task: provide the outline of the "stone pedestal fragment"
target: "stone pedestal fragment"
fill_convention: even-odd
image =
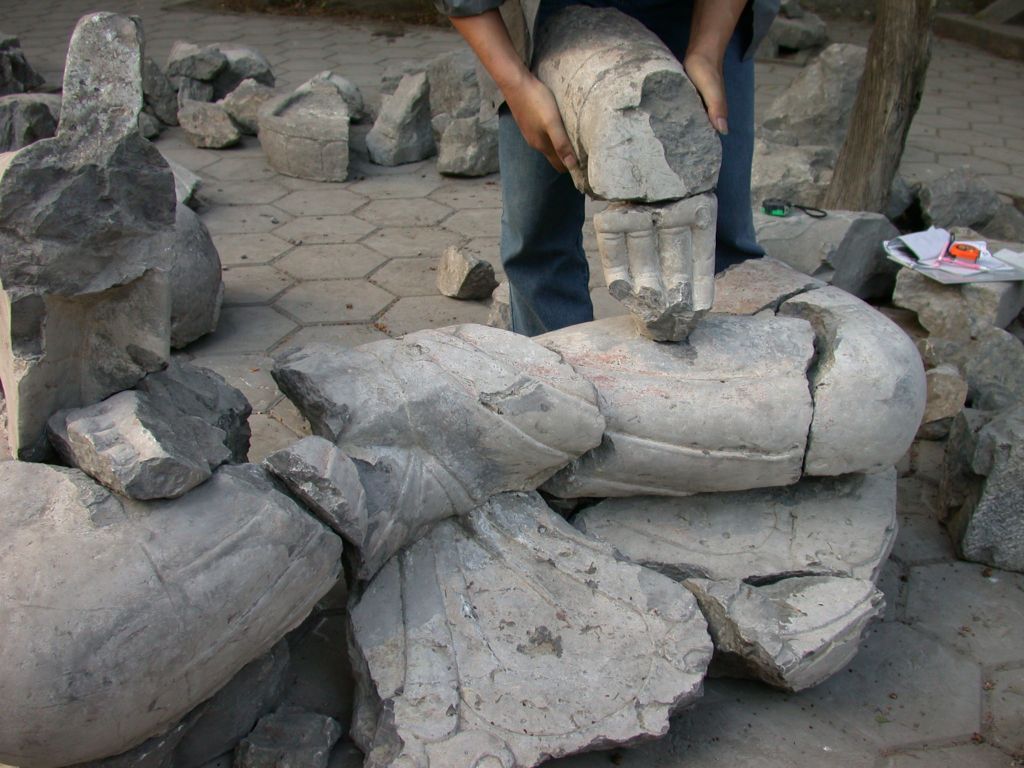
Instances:
[[[235,749],[234,768],[278,768],[282,766],[291,766],[307,768],[327,768],[332,748],[341,736],[342,730],[338,723],[329,717],[315,713],[287,709],[262,717],[256,727]]]
[[[898,230],[881,214],[861,212],[829,211],[826,218],[817,219],[795,210],[791,215],[781,218],[755,212],[754,219],[758,241],[769,255],[804,273],[817,277],[862,299],[882,299],[891,296],[899,266],[886,258],[882,243],[899,235]]]
[[[695,595],[707,620],[715,646],[712,674],[757,678],[775,687],[790,691],[800,691],[818,684],[845,668],[857,652],[862,634],[871,621],[881,616],[884,609],[884,596],[869,580],[824,576],[810,576],[785,579],[765,586],[751,586],[742,582],[717,582],[700,579],[690,579],[685,584]]]
[[[776,311],[784,301],[804,292],[826,286],[822,281],[800,272],[781,262],[768,257],[756,259],[749,259],[731,267],[715,277],[715,297],[711,312],[723,314],[752,315],[764,310]]]
[[[498,286],[493,266],[468,250],[466,246],[453,246],[446,248],[441,257],[437,272],[437,287],[440,293],[453,298],[465,300],[482,300],[491,295]]]
[[[571,6],[547,21],[537,43],[533,66],[539,78],[552,90],[579,162],[573,176],[577,188],[595,197],[609,200],[655,202],[684,198],[712,190],[717,181],[721,155],[720,141],[695,90],[679,62],[654,34],[639,22],[616,10]]]
[[[44,83],[44,79],[29,65],[21,48],[19,39],[15,36],[6,34],[0,31],[0,96],[27,92],[39,87]]]
[[[322,181],[344,181],[348,176],[350,115],[346,100],[336,87],[328,83],[318,83],[266,103],[260,111],[259,121],[259,140],[270,165],[278,171],[287,175]]]
[[[54,94],[13,94],[0,99],[0,153],[21,149],[36,141],[54,136],[56,132],[60,109],[61,96]]]
[[[498,121],[496,116],[484,118],[478,115],[448,120],[439,140],[437,166],[438,172],[445,175],[475,177],[498,172]]]
[[[659,341],[679,341],[685,339],[712,305],[714,297],[715,227],[717,219],[717,200],[713,194],[705,194],[682,201],[654,206],[614,204],[595,216],[594,223],[606,281],[610,294],[625,305],[636,318],[640,333]]]
[[[404,76],[394,93],[385,99],[373,127],[366,137],[367,147],[371,161],[379,165],[392,166],[419,161],[435,154],[436,147],[432,132],[428,85],[426,73],[418,73]]]
[[[460,521],[444,521],[389,563],[370,584],[352,611],[354,656],[361,682],[352,735],[367,754],[366,768],[406,765],[433,768],[480,766],[528,768],[553,757],[625,743],[667,731],[669,714],[697,698],[711,649],[706,626],[691,595],[665,577],[619,560],[611,548],[578,533],[547,508],[536,494],[500,494]]]
[[[568,364],[594,384],[607,426],[601,445],[575,461],[545,484],[544,490],[563,497],[656,495],[675,495],[787,485],[800,478],[812,407],[806,372],[814,353],[813,334],[809,324],[789,318],[711,315],[698,326],[684,343],[658,344],[639,334],[631,317],[620,317],[567,328],[536,338],[537,342],[559,353]]]
[[[895,324],[865,303],[833,286],[799,295],[782,305],[779,314],[807,319],[815,327],[818,357],[811,375],[814,415],[811,423],[804,472],[810,475],[834,475],[894,466],[909,447],[920,423],[926,401],[926,383],[923,366],[913,343]]]
[[[324,70],[311,78],[297,88],[297,92],[303,92],[313,90],[325,85],[329,88],[333,88],[346,104],[351,122],[359,122],[366,117],[365,103],[360,89],[348,79],[329,70]]]
[[[250,135],[257,135],[259,130],[259,113],[265,103],[274,97],[274,90],[252,79],[242,80],[239,85],[221,100],[218,104],[224,108],[241,132]]]
[[[296,626],[338,579],[342,541],[281,493],[256,466],[222,467],[210,480],[177,500],[137,503],[111,494],[78,471],[18,462],[0,462],[0,485],[12,502],[0,525],[0,590],[6,597],[0,605],[0,623],[4,628],[4,662],[0,667],[0,695],[5,703],[0,725],[0,761],[29,768],[72,764],[118,754],[167,729],[225,685],[247,663],[267,652],[285,633]],[[97,727],[97,723],[117,723],[117,727]]]
[[[219,319],[224,290],[219,254],[205,225],[194,211],[180,203],[176,210],[175,228],[166,236],[167,262],[170,266],[169,278],[171,291],[171,347],[178,349],[215,330]]]
[[[896,506],[896,473],[891,468],[871,475],[849,475],[838,478],[808,478],[786,488],[703,494],[682,498],[637,497],[606,500],[579,513],[572,521],[579,529],[608,543],[630,560],[678,579],[695,578],[763,584],[802,575],[829,575],[876,581],[894,543],[897,531]]]
[[[591,384],[553,353],[522,336],[480,326],[466,325],[409,334],[400,341],[386,340],[351,349],[316,344],[283,355],[272,372],[282,390],[310,420],[314,433],[332,441],[354,460],[367,495],[368,533],[360,552],[360,576],[367,579],[397,550],[418,538],[429,525],[448,516],[465,514],[499,491],[532,490],[566,464],[600,442],[604,426]]]
[[[226,110],[221,105],[191,100],[186,100],[178,112],[178,121],[190,142],[197,147],[218,149],[235,145],[240,141],[241,133]]]
[[[39,456],[45,421],[55,410],[93,402],[131,386],[148,372],[162,367],[168,355],[170,299],[160,238],[173,227],[175,205],[173,176],[157,150],[138,134],[137,123],[142,104],[140,34],[133,20],[110,14],[84,16],[73,35],[67,60],[59,134],[0,158],[0,307],[0,374],[9,403],[11,450],[21,457]]]

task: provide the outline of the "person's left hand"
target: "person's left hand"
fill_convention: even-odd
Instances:
[[[709,57],[699,52],[687,52],[683,62],[684,70],[702,98],[710,120],[715,129],[721,134],[728,134],[728,110],[725,91],[723,69],[720,61],[716,62]]]

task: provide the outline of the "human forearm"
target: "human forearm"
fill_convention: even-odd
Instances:
[[[722,134],[728,133],[728,110],[724,86],[723,61],[727,47],[746,4],[746,0],[695,0],[688,47],[683,63],[685,70],[702,98],[713,126]]]

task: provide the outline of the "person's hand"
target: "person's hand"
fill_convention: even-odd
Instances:
[[[519,82],[502,90],[506,102],[524,138],[531,147],[545,155],[550,164],[561,173],[576,167],[578,163],[554,97],[548,87],[531,74],[527,73]]]
[[[728,134],[728,110],[725,91],[722,65],[720,60],[716,62],[713,58],[698,52],[687,52],[683,62],[684,70],[697,90],[703,101],[713,127],[721,134]]]

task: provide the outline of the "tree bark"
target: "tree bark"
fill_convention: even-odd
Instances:
[[[838,158],[834,174],[825,196],[824,206],[831,209],[883,211],[887,202],[891,185],[900,161],[909,127],[920,102],[930,56],[931,24],[937,0],[878,0],[876,20],[869,45],[865,70],[851,116],[850,127]]]

